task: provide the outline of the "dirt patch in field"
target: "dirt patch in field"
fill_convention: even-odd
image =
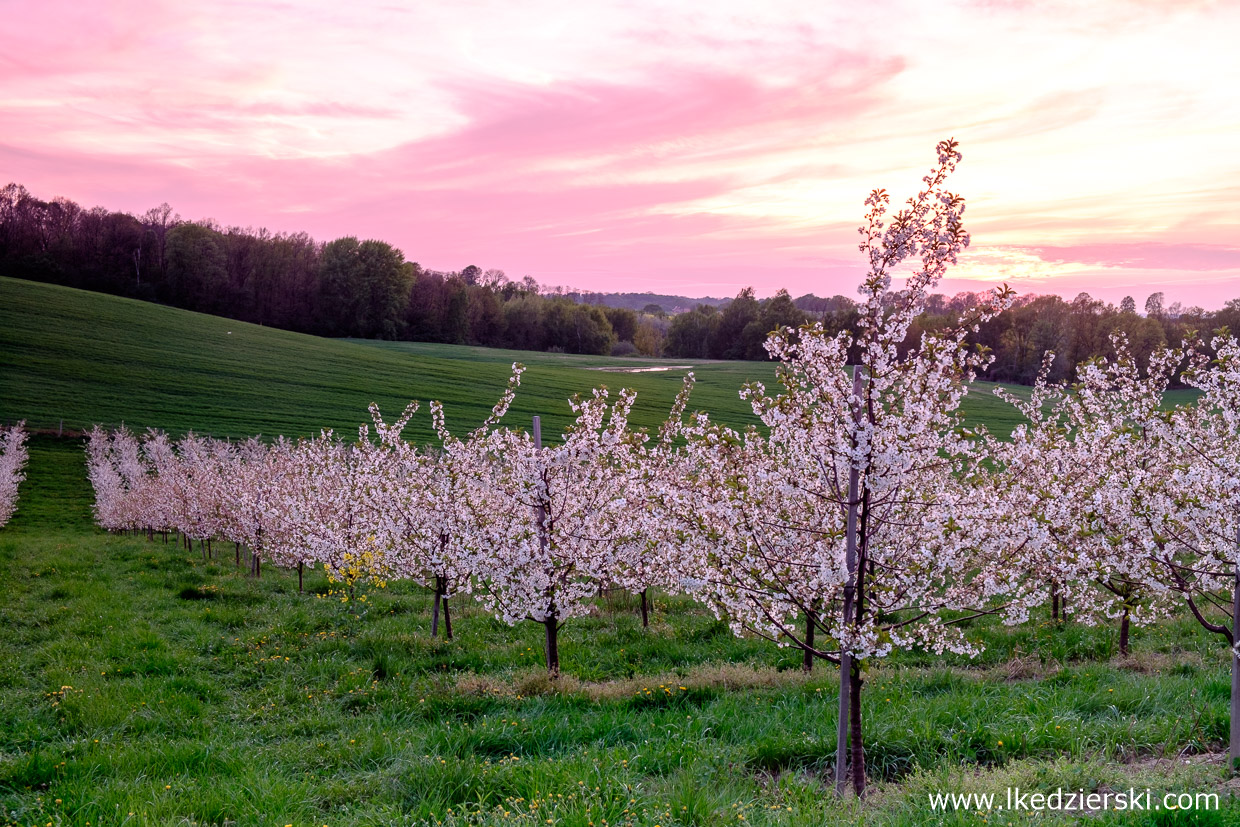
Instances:
[[[554,694],[584,696],[592,700],[624,700],[640,696],[661,697],[674,697],[687,692],[768,689],[803,684],[825,673],[819,672],[808,676],[798,670],[778,670],[768,667],[756,667],[745,664],[720,663],[695,666],[682,675],[669,674],[600,682],[586,682],[569,675],[562,675],[554,681],[541,669],[520,672],[507,679],[488,675],[469,674],[460,677],[455,684],[456,691],[473,694],[509,696],[530,696]]]
[[[606,366],[591,367],[586,369],[597,371],[621,373],[634,373],[665,372],[675,370],[691,370],[695,367],[692,365],[671,365],[667,366],[642,366],[638,367]]]

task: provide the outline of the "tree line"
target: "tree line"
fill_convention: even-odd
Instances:
[[[530,277],[513,282],[501,271],[469,266],[454,272],[434,271],[407,260],[401,250],[386,242],[349,236],[321,243],[305,233],[276,233],[220,224],[210,219],[187,222],[165,203],[138,216],[97,207],[87,210],[68,199],[39,200],[17,183],[0,188],[0,274],[120,295],[279,328],[323,336],[394,339],[592,354],[660,354],[667,321],[662,313],[644,313],[575,302],[560,289],[545,291]]]
[[[968,344],[985,348],[995,359],[980,374],[986,380],[1032,384],[1037,380],[1045,352],[1057,353],[1048,379],[1060,382],[1074,375],[1078,366],[1098,357],[1115,357],[1111,339],[1121,335],[1144,370],[1152,353],[1195,332],[1203,334],[1222,328],[1240,331],[1240,299],[1233,299],[1217,311],[1166,303],[1163,292],[1148,295],[1141,315],[1133,296],[1125,297],[1118,306],[1082,293],[1070,301],[1056,295],[1024,295],[1015,297],[1010,306],[967,335]],[[704,304],[672,318],[665,341],[663,354],[679,358],[768,359],[765,347],[768,333],[780,326],[796,327],[808,321],[820,322],[828,333],[858,333],[863,310],[856,300],[840,295],[824,298],[810,294],[792,300],[784,290],[766,301],[758,301],[748,287],[723,308]],[[907,353],[927,334],[955,328],[986,297],[984,293],[962,292],[955,295],[932,294],[911,325],[902,349]],[[883,298],[885,305],[894,306],[894,292]],[[849,362],[857,364],[855,352]]]
[[[670,317],[661,304],[650,302],[640,308],[604,306],[601,302],[632,305],[613,296],[543,288],[531,277],[511,281],[502,270],[466,266],[458,271],[435,271],[406,260],[402,251],[383,241],[345,237],[322,243],[303,233],[279,233],[182,219],[166,203],[137,216],[100,207],[85,209],[67,198],[42,201],[14,182],[0,189],[0,274],[122,295],[274,327],[325,336],[394,339],[572,353],[765,360],[767,333],[817,320],[828,332],[858,331],[862,313],[856,300],[846,296],[792,298],[786,290],[759,300],[750,286],[722,305],[706,302]],[[969,343],[987,348],[994,357],[983,378],[1028,384],[1036,380],[1044,351],[1059,353],[1050,380],[1063,380],[1089,359],[1109,355],[1112,335],[1123,335],[1142,366],[1157,347],[1182,340],[1187,332],[1240,327],[1240,298],[1215,311],[1166,303],[1162,292],[1149,295],[1140,314],[1135,299],[1127,297],[1117,306],[1082,293],[1070,301],[1054,295],[1025,295],[969,336]],[[932,294],[910,328],[905,348],[912,348],[925,333],[952,328],[980,297],[966,292],[951,296]]]

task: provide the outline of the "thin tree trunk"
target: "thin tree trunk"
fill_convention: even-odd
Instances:
[[[262,541],[262,530],[260,526],[256,531],[256,542],[251,553],[251,561],[252,571],[255,578],[261,578],[261,556],[263,544]]]
[[[1060,620],[1060,599],[1058,586],[1058,582],[1052,581],[1050,590],[1052,607],[1052,619],[1056,621]]]
[[[445,638],[452,641],[453,637],[448,599],[447,594],[442,594],[440,600],[442,604],[445,632]]]
[[[543,623],[545,631],[545,650],[547,666],[550,676],[554,680],[559,678],[558,631],[558,615],[553,596]],[[544,553],[548,550],[550,542],[546,525],[547,517],[547,508],[545,503],[540,502],[537,508],[537,516],[540,545]],[[533,416],[532,421],[532,435],[535,446],[541,450],[542,446],[541,424],[539,416]],[[546,483],[545,469],[542,473],[544,485]]]
[[[861,708],[862,670],[862,660],[852,658],[850,674],[849,712],[851,740],[850,749],[850,765],[849,769],[855,794],[860,798],[865,792],[866,778]],[[856,590],[855,603],[855,621],[859,629],[864,613],[864,602],[865,598],[864,581],[859,578]],[[858,570],[863,570],[866,556],[864,547],[860,550],[861,562]]]
[[[813,612],[806,611],[805,646],[803,649],[803,662],[802,669],[804,673],[808,674],[812,672],[814,656],[812,650],[814,644],[815,626],[815,616]]]
[[[442,592],[442,578],[436,576],[435,581],[434,592],[432,604],[432,616],[431,633],[432,637],[437,637],[438,633]]]
[[[852,738],[850,749],[850,773],[855,794],[859,797],[864,796],[866,779],[862,727],[861,704],[861,694],[862,682],[860,661],[853,661],[850,673],[850,706],[849,715]]]
[[[648,589],[642,589],[640,594],[641,600],[641,610],[642,624],[645,629],[649,624],[648,613]]]
[[[849,481],[846,547],[846,578],[841,628],[846,628],[854,610],[853,606],[857,580],[857,537],[859,497],[859,471],[855,466],[850,469]],[[841,640],[839,706],[837,724],[837,742],[835,776],[836,793],[843,796],[847,787],[847,751],[850,713],[852,658]],[[858,405],[854,411],[854,418],[860,418],[859,402],[862,396],[862,371],[859,365],[854,367],[852,393]]]
[[[1232,770],[1240,769],[1240,659],[1236,652],[1236,645],[1240,644],[1240,564],[1236,565],[1233,583],[1232,656],[1232,677],[1230,703],[1230,741],[1229,746]],[[1237,530],[1237,551],[1240,551],[1240,526]]]
[[[299,594],[303,594],[303,571],[304,565],[303,561],[298,561],[298,590]]]
[[[1121,619],[1119,644],[1120,656],[1127,657],[1129,653],[1130,621],[1130,609],[1128,605],[1125,605]]]
[[[554,604],[551,605],[549,616],[544,620],[546,661],[549,674],[553,680],[559,679],[560,667],[558,651],[558,619],[556,615]]]
[[[241,563],[241,545],[238,541],[235,544],[235,562],[237,567],[240,567]]]

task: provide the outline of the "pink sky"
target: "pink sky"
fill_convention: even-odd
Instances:
[[[943,290],[978,289],[1006,280],[1022,292],[1095,295],[1112,301],[1162,290],[1170,301],[1216,307],[1240,293],[1240,3],[1133,0],[1093,2],[669,2],[295,3],[0,0],[0,184],[17,180],[36,194],[137,213],[166,200],[184,217],[331,237],[352,234],[389,240],[426,267],[455,270],[469,264],[587,289],[731,295],[741,288],[852,295],[863,272],[855,234],[869,189],[884,186],[900,199],[913,193],[940,137],[959,138],[966,158],[953,184],[968,199],[973,245]]]

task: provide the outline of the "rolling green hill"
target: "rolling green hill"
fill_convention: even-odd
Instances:
[[[633,387],[638,393],[634,424],[653,428],[662,420],[690,364],[699,379],[691,405],[737,427],[756,421],[736,392],[745,380],[773,381],[774,367],[767,363],[632,359],[511,351],[437,344],[323,339],[97,293],[0,277],[0,421],[26,420],[32,429],[84,429],[95,423],[196,431],[221,436],[314,434],[322,427],[350,431],[369,419],[365,408],[372,400],[393,416],[411,399],[443,401],[453,431],[460,433],[480,422],[501,392],[513,360],[529,366],[508,423],[524,426],[533,414],[542,414],[549,438],[571,421],[567,397],[599,385]],[[1009,430],[1018,418],[981,383],[967,401],[967,412],[1001,433]],[[418,439],[430,437],[429,416],[418,415],[409,432]],[[617,373],[598,369],[662,368],[659,372]]]
[[[452,430],[459,433],[481,422],[502,391],[514,359],[529,366],[508,422],[524,425],[534,413],[543,415],[548,437],[558,433],[571,419],[567,398],[598,385],[633,387],[638,393],[635,424],[655,427],[665,415],[685,370],[630,374],[609,373],[588,368],[669,366],[657,360],[608,359],[425,344],[393,344],[324,339],[101,294],[0,277],[0,421],[25,419],[33,429],[81,429],[96,423],[197,431],[219,436],[315,434],[322,427],[351,430],[368,420],[367,404],[377,401],[386,414],[396,415],[410,399],[443,401]],[[771,380],[774,368],[762,363],[693,363],[700,379],[693,403],[737,425],[755,421],[735,392],[746,379]],[[429,416],[418,415],[410,430],[418,438],[430,437]]]

